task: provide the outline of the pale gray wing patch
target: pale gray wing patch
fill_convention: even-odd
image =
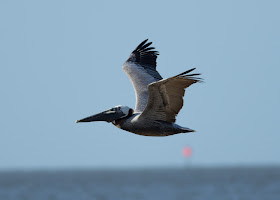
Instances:
[[[134,63],[130,62],[126,62],[123,66],[123,69],[126,73],[133,85],[136,97],[136,101],[135,112],[143,112],[147,104],[149,96],[148,93],[148,88],[147,86],[151,83],[157,81],[156,79],[147,73],[146,72],[142,67]]]

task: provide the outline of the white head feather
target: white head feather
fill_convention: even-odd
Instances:
[[[124,117],[128,116],[130,108],[127,106],[125,106],[119,105],[115,107],[119,108],[120,108],[120,110],[126,115]]]

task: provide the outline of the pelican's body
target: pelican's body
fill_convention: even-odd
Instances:
[[[157,71],[156,68],[157,51],[153,51],[154,47],[149,47],[152,43],[147,43],[146,39],[133,51],[127,61],[123,65],[123,69],[127,74],[134,87],[136,98],[136,105],[134,110],[126,106],[117,106],[96,115],[91,116],[77,121],[78,122],[103,121],[111,122],[116,126],[124,130],[137,134],[147,136],[166,136],[181,133],[194,132],[194,130],[180,126],[175,123],[176,117],[183,105],[183,98],[186,88],[194,83],[199,82],[200,78],[195,77],[200,74],[188,74],[195,69],[192,69],[187,71],[176,76],[167,79],[163,79]]]
[[[179,133],[194,132],[194,131],[188,128],[184,128],[174,123],[171,123],[163,121],[154,121],[147,119],[141,119],[140,114],[141,113],[136,113],[131,116],[124,119],[117,120],[116,122],[113,122],[114,125],[122,129],[139,135],[150,136],[167,136]]]

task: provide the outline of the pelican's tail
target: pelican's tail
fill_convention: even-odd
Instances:
[[[176,128],[178,131],[178,132],[182,133],[195,132],[196,132],[196,131],[186,127],[182,127],[176,124],[173,125],[175,129]]]

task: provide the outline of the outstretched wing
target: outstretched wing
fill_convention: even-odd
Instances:
[[[201,79],[196,76],[201,74],[187,74],[196,68],[194,68],[171,78],[165,79],[152,83],[148,86],[149,92],[149,99],[146,107],[142,114],[139,117],[139,119],[143,117],[148,119],[155,120],[160,120],[170,122],[176,122],[176,116],[182,108],[183,104],[183,97],[185,93],[185,89],[194,83],[201,82]]]
[[[162,78],[156,69],[156,64],[157,66],[156,60],[159,53],[153,50],[156,48],[150,46],[152,42],[147,43],[148,39],[147,39],[137,46],[135,50],[131,54],[127,61],[123,65],[123,70],[125,71],[133,85],[135,91],[136,97],[136,101],[135,112],[143,112],[147,104],[149,96],[148,93],[148,85],[153,82],[161,80]]]

